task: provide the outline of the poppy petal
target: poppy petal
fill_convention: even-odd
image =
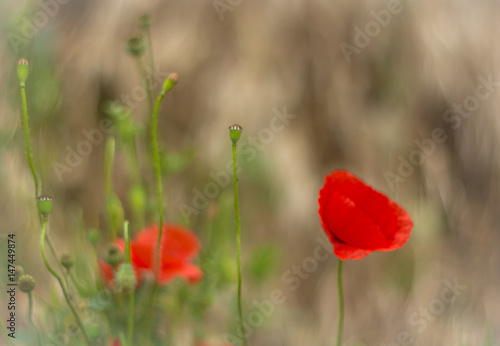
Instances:
[[[334,246],[334,253],[341,259],[359,259],[364,257],[372,251],[388,251],[396,249],[404,245],[410,236],[410,232],[413,225],[411,220],[406,211],[383,194],[375,190],[347,171],[335,171],[325,178],[325,183],[319,193],[319,213],[321,222],[325,232]]]

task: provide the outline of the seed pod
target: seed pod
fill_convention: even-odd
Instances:
[[[106,253],[105,260],[106,262],[114,267],[115,267],[124,260],[124,256],[121,250],[116,244],[113,243],[108,245]]]
[[[35,279],[30,275],[23,275],[19,278],[18,282],[18,286],[21,291],[27,293],[31,292],[35,287],[36,283]]]
[[[139,57],[143,55],[146,49],[146,41],[143,36],[137,36],[129,39],[127,43],[127,49],[130,54],[136,57]]]
[[[121,265],[119,269],[116,274],[115,281],[116,286],[115,287],[117,291],[126,293],[131,291],[135,288],[137,281],[134,271],[130,263],[126,263]]]
[[[44,194],[40,196],[39,195],[37,202],[39,211],[44,217],[48,217],[52,209],[53,203],[53,198],[48,195]]]
[[[241,126],[237,124],[234,124],[229,127],[230,138],[233,144],[236,144],[239,140],[241,136],[242,128]]]
[[[25,86],[25,83],[29,75],[29,64],[27,60],[23,58],[18,61],[17,66],[17,73],[19,81],[21,86]]]
[[[69,253],[63,253],[65,254],[61,255],[61,263],[68,271],[73,267],[74,263],[74,256]]]

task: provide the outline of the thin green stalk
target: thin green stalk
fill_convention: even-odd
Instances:
[[[29,130],[28,114],[27,105],[27,100],[25,86],[25,82],[21,82],[20,85],[21,99],[22,103],[23,123],[25,138],[25,143],[28,161],[29,165],[33,178],[35,186],[35,202],[39,195],[39,180],[34,165],[31,149]],[[48,236],[47,238],[47,244],[49,245],[49,249],[52,255],[57,261],[57,256]],[[39,213],[39,219],[40,223],[43,222]],[[59,262],[58,261],[59,269],[62,270]]]
[[[154,80],[153,79],[154,71],[154,58],[152,41],[151,34],[151,30],[149,26],[146,30],[146,34],[148,43],[149,56],[150,70],[151,68],[150,81]]]
[[[143,80],[145,80],[146,84],[146,90],[148,102],[148,115],[151,115],[153,110],[153,93],[152,95],[153,89],[153,85],[152,80],[153,76],[149,74],[148,73],[140,56],[139,55],[136,59],[138,66],[138,68],[142,76]]]
[[[133,340],[134,326],[134,290],[130,290],[129,295],[129,303],[128,326],[128,334],[127,332],[128,345],[132,345]],[[126,264],[130,264],[131,262],[130,240],[129,233],[129,225],[128,221],[125,221],[124,226],[125,250],[125,257],[124,259]]]
[[[32,307],[33,303],[32,294],[31,292],[28,292],[29,301],[28,312],[28,320],[36,334],[37,341],[37,345],[41,345],[41,341],[40,339],[39,332],[34,323],[32,317]]]
[[[234,192],[234,202],[236,225],[237,256],[238,278],[238,292],[237,297],[238,305],[239,323],[239,327],[243,341],[243,344],[246,346],[247,342],[243,325],[243,318],[241,297],[242,289],[241,266],[241,252],[240,229],[240,215],[239,208],[238,187],[237,170],[237,166],[236,143],[233,142],[232,146],[233,166]]]
[[[47,226],[47,218],[44,218],[42,225],[42,230],[40,238],[40,247],[43,260],[46,266],[49,271],[57,280],[63,292],[65,299],[73,314],[78,325],[81,330],[87,345],[90,345],[90,342],[84,327],[68,295],[67,291],[59,274],[53,269],[48,260],[46,256],[45,249],[45,242]]]
[[[343,327],[344,311],[343,295],[342,284],[342,265],[343,261],[339,259],[338,267],[337,280],[338,287],[339,305],[339,321],[338,325],[337,342],[337,346],[341,346],[342,342]]]
[[[32,173],[35,186],[35,201],[38,197],[39,193],[39,183],[37,174],[34,165],[31,150],[29,131],[28,115],[27,106],[26,94],[25,87],[24,83],[20,83],[20,87],[22,104],[23,120],[27,156],[31,172]]]
[[[104,168],[105,190],[106,198],[109,198],[113,192],[112,189],[112,170],[114,161],[115,149],[115,142],[113,137],[106,138],[105,156],[104,163],[105,161]]]
[[[47,233],[46,237],[46,241],[50,252],[57,264],[58,268],[60,272],[64,272],[63,268],[52,244],[48,235]],[[68,284],[68,283],[66,279],[66,284]]]
[[[153,154],[153,158],[155,166],[157,181],[158,201],[159,229],[158,238],[156,246],[155,253],[154,274],[157,282],[159,278],[160,248],[160,245],[162,237],[163,229],[163,212],[162,197],[163,195],[162,186],[161,167],[159,155],[157,135],[157,124],[159,109],[166,92],[164,87],[157,98],[156,106],[153,114],[153,118],[151,130],[151,134]]]

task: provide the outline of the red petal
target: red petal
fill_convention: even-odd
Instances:
[[[323,218],[328,228],[329,232],[342,242],[357,247],[365,249],[376,249],[389,246],[389,243],[381,230],[353,201],[346,197],[335,192],[327,202]]]
[[[159,282],[163,284],[171,280],[177,276],[181,276],[191,282],[195,282],[201,279],[203,275],[201,271],[197,266],[177,257],[166,254],[163,258],[162,265],[160,271]]]
[[[178,256],[182,258],[189,259],[195,256],[199,252],[200,244],[197,237],[190,231],[180,226],[171,224],[164,224],[163,227],[162,242],[161,249],[162,253],[166,253]],[[152,244],[156,244],[158,237],[158,225],[150,225],[145,231],[140,233],[136,238],[137,243],[152,245]]]
[[[182,228],[178,226],[170,225],[166,225],[164,228],[164,233],[162,241],[162,246],[164,253],[167,253],[178,256],[182,258],[189,259],[193,257],[198,253],[200,248],[200,244],[198,239],[193,233],[186,229]]]
[[[386,251],[393,250],[402,246],[408,239],[413,225],[410,218],[403,208],[393,202],[386,196],[367,185],[350,173],[345,171],[335,171],[325,178],[325,184],[320,191],[319,204],[319,213],[323,227],[334,246],[334,252],[341,259],[360,259],[375,250]]]
[[[131,260],[134,265],[139,268],[153,268],[154,255],[155,249],[154,247],[148,244],[141,243],[135,242],[131,242]]]

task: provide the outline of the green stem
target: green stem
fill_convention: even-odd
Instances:
[[[114,161],[115,149],[115,141],[113,137],[106,138],[105,157],[104,173],[105,183],[105,189],[106,197],[109,198],[113,192],[112,189],[112,170]]]
[[[50,252],[57,264],[58,268],[60,272],[64,272],[63,268],[52,244],[48,235],[47,233],[46,237],[46,241]],[[67,280],[66,279],[65,283],[68,284]]]
[[[153,158],[155,165],[157,181],[158,200],[159,228],[158,238],[156,246],[155,255],[154,272],[157,283],[159,277],[160,251],[160,245],[162,237],[163,229],[163,216],[162,195],[163,197],[162,184],[161,169],[158,146],[157,135],[157,123],[159,110],[162,100],[166,93],[163,88],[157,99],[156,106],[153,114],[153,118],[151,130],[151,134],[153,154]]]
[[[138,68],[141,74],[143,79],[146,83],[146,90],[148,101],[148,115],[151,115],[153,108],[153,96],[152,92],[153,90],[152,75],[148,74],[141,57],[137,57],[136,59],[138,66]]]
[[[339,259],[338,267],[337,280],[338,287],[339,305],[339,321],[338,325],[337,342],[337,346],[341,346],[342,342],[343,327],[344,311],[343,295],[342,284],[342,265],[343,261]]]
[[[65,288],[62,280],[60,276],[52,267],[48,261],[45,251],[45,242],[47,226],[47,218],[44,218],[42,225],[42,230],[40,238],[40,246],[42,257],[46,267],[49,271],[58,281],[61,288],[66,301],[72,312],[75,318],[78,325],[81,330],[87,345],[91,345],[89,339],[83,325],[75,309],[72,304],[67,292]]]
[[[146,30],[147,39],[148,43],[149,53],[150,62],[149,60],[151,71],[150,78],[150,82],[151,81],[153,80],[154,72],[154,58],[152,41],[151,34],[151,30],[149,26]],[[151,87],[152,87],[152,83],[151,83]]]
[[[106,209],[106,214],[110,235],[112,241],[116,240],[117,234],[117,230],[115,229],[115,225],[112,219],[110,209],[110,204],[112,196],[114,200],[116,199],[113,195],[112,183],[112,172],[115,154],[115,138],[111,136],[106,139],[105,145],[104,170],[105,187]],[[113,201],[113,211],[116,207],[115,205],[116,201]]]
[[[236,225],[237,256],[238,278],[238,293],[237,297],[238,305],[239,323],[239,327],[243,341],[243,344],[246,346],[247,342],[243,325],[243,318],[241,297],[242,289],[241,266],[241,252],[240,229],[240,217],[239,206],[238,189],[237,166],[236,143],[232,143],[233,168],[234,190],[234,202]]]
[[[134,326],[134,290],[130,290],[129,295],[129,303],[128,326],[128,335],[127,337],[128,341],[128,345],[132,345],[133,340]],[[130,264],[131,262],[130,240],[129,233],[129,222],[125,220],[124,227],[125,249],[125,260],[124,258],[126,264]]]
[[[28,162],[31,170],[35,186],[35,202],[39,195],[39,185],[38,176],[35,169],[31,151],[31,146],[30,142],[28,117],[27,102],[25,86],[25,83],[21,83],[20,86],[22,105],[23,118],[23,122],[25,138],[25,142]],[[49,245],[49,249],[52,255],[57,260],[56,254],[52,245],[48,237],[47,238],[47,244]],[[39,212],[39,216],[40,224],[42,220]],[[60,270],[63,270],[59,262],[58,262]]]
[[[32,294],[30,291],[28,294],[29,299],[28,312],[28,318],[29,322],[36,334],[37,340],[37,345],[41,345],[41,342],[38,330],[33,322],[32,315],[32,307],[33,303]]]
[[[29,131],[28,115],[26,95],[25,87],[24,83],[21,83],[20,87],[22,104],[23,120],[25,139],[27,155],[28,160],[31,172],[32,173],[35,185],[35,201],[38,197],[39,193],[39,186],[38,177],[34,165],[31,150]]]

